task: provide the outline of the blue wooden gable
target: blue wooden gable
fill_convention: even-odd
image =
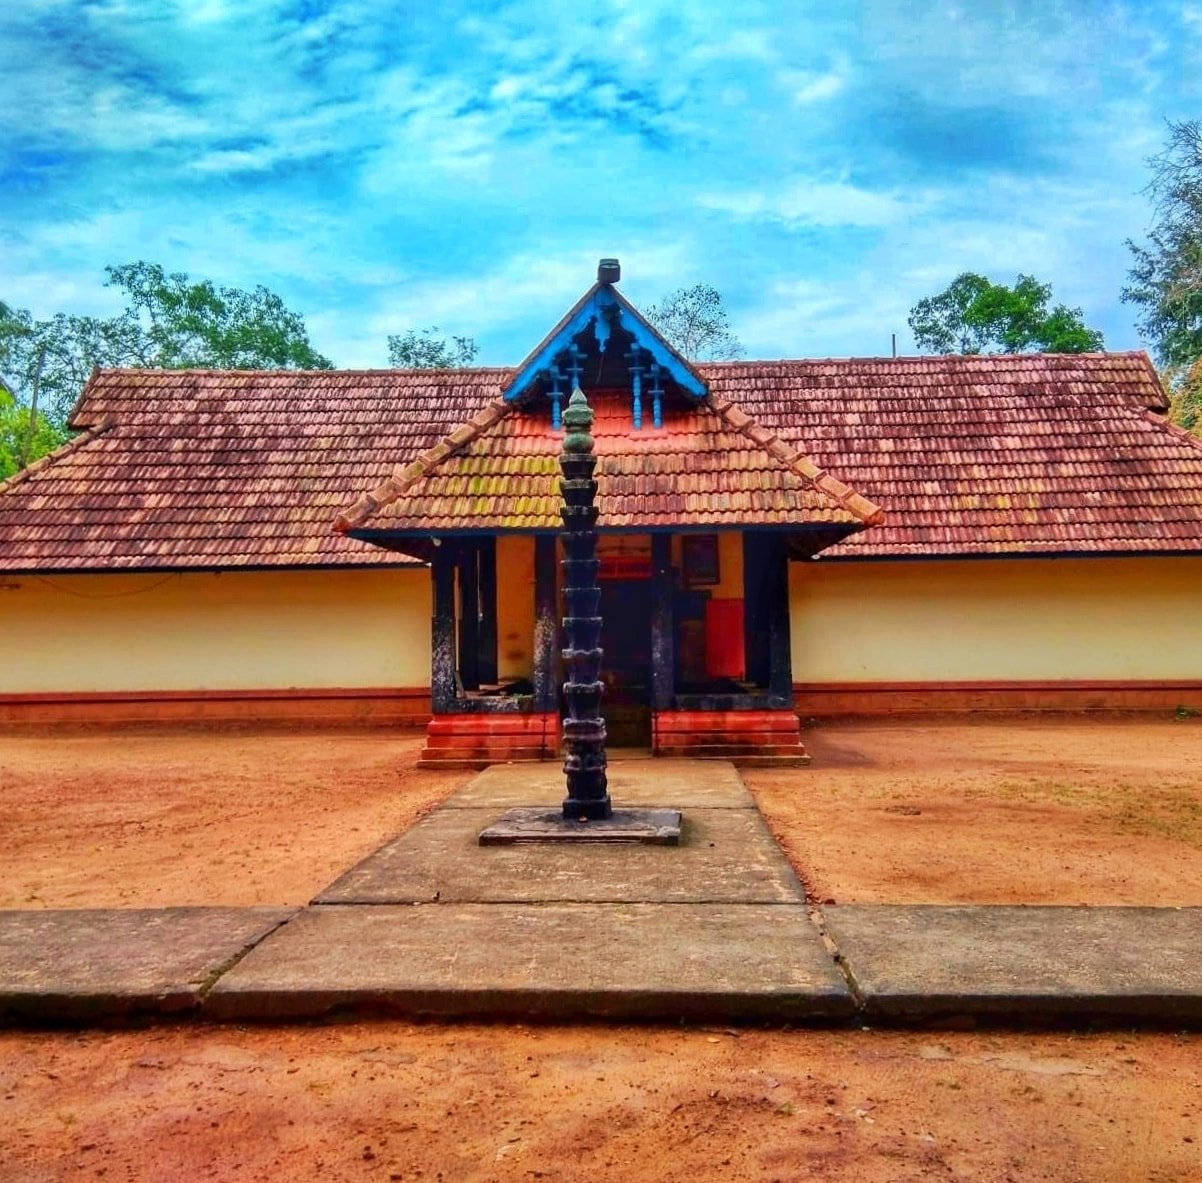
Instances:
[[[643,426],[644,398],[648,400],[652,425],[659,426],[664,395],[677,393],[699,400],[707,395],[707,384],[622,295],[609,282],[599,281],[585,294],[519,368],[503,395],[506,401],[545,399],[550,401],[552,426],[559,427],[562,407],[574,388],[627,388],[631,390],[633,427]]]

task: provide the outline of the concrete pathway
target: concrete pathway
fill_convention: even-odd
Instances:
[[[852,906],[812,908],[733,767],[720,762],[616,761],[610,791],[623,806],[657,805],[685,811],[681,846],[536,845],[479,847],[478,832],[510,807],[556,805],[563,792],[555,767],[496,766],[340,878],[305,909],[176,908],[156,910],[0,911],[0,1023],[81,1023],[137,1016],[285,1020],[337,1013],[490,1018],[700,1020],[733,1022],[906,1024],[951,1022],[1199,1025],[1202,1019],[1202,909]]]

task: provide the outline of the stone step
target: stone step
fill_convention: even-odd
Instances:
[[[558,736],[559,728],[559,719],[557,714],[506,712],[492,713],[467,713],[451,715],[434,715],[426,727],[427,737],[476,735],[487,736],[507,735]]]
[[[795,755],[761,756],[752,755],[746,756],[736,756],[731,761],[737,768],[794,768],[808,766],[811,762],[811,757],[805,752]],[[699,757],[703,759],[720,759],[717,757]]]
[[[492,764],[539,762],[557,759],[557,753],[535,746],[474,745],[461,747],[423,749],[418,761],[418,768],[437,768],[452,769],[457,768],[482,769]]]
[[[748,742],[745,738],[737,742],[712,742],[694,739],[659,744],[658,755],[688,758],[736,758],[740,756],[806,755],[804,747],[798,742],[762,743]]]
[[[427,751],[452,751],[530,749],[554,753],[558,750],[558,742],[551,743],[542,740],[536,735],[493,735],[431,736],[427,735],[424,746]]]
[[[740,768],[769,767],[787,768],[792,767],[803,767],[810,764],[812,758],[802,750],[795,749],[792,754],[784,754],[766,755],[751,753],[740,755],[715,755],[690,751],[686,754],[679,754],[676,758],[685,758],[703,761],[727,761]]]
[[[667,731],[727,730],[797,730],[799,725],[796,713],[790,709],[727,711],[656,711],[656,730]]]

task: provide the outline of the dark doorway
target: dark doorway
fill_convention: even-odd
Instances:
[[[651,643],[652,585],[649,578],[634,579],[601,579],[601,605],[604,654],[602,676],[606,689],[603,704],[609,743],[617,747],[648,747],[651,743]]]

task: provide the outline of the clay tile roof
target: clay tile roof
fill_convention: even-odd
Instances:
[[[589,398],[597,418],[592,429],[597,455],[599,528],[643,529],[676,525],[696,527],[832,524],[858,529],[882,520],[881,510],[730,405],[683,403],[665,406],[662,428],[633,429],[627,392],[594,392]],[[412,533],[505,529],[552,530],[560,528],[558,479],[562,432],[552,432],[545,407],[527,411],[497,401],[358,501],[336,519],[335,528],[343,532],[366,527]]]
[[[744,515],[781,513],[781,497],[813,497],[812,507],[862,518],[866,508],[848,499],[853,488],[887,513],[886,520],[824,552],[844,556],[1202,551],[1202,443],[1163,421],[1164,393],[1145,354],[867,359],[731,363],[697,366],[711,393],[697,439],[734,441],[721,455],[685,445],[672,429],[654,479],[644,476],[615,420],[611,435],[598,428],[599,451],[609,458],[613,520],[644,521],[648,513],[703,515],[693,520],[738,523]],[[400,487],[454,452],[444,440],[465,423],[495,440],[505,471],[447,469],[479,483],[450,498],[452,516],[509,505],[524,524],[548,520],[536,485],[547,462],[545,425],[528,437],[505,424],[496,405],[514,370],[480,369],[459,371],[269,372],[103,370],[90,380],[73,422],[84,434],[0,487],[0,571],[387,564],[398,556],[331,529],[334,517],[372,489],[395,503]],[[770,483],[791,468],[797,489]],[[742,433],[749,421],[759,425],[761,443]]]
[[[731,398],[785,441],[855,485],[887,509],[886,523],[831,547],[823,557],[1202,550],[1202,442],[1167,423],[1159,413],[1168,405],[1154,370],[1143,352],[1087,355],[1030,355],[730,363],[700,367],[715,398]]]
[[[92,376],[72,422],[86,431],[63,449],[22,473],[0,490],[0,570],[54,570],[377,565],[411,561],[330,530],[333,517],[368,485],[384,480],[400,457],[417,455],[497,395],[510,370],[483,369],[462,371],[250,372],[110,370]]]

